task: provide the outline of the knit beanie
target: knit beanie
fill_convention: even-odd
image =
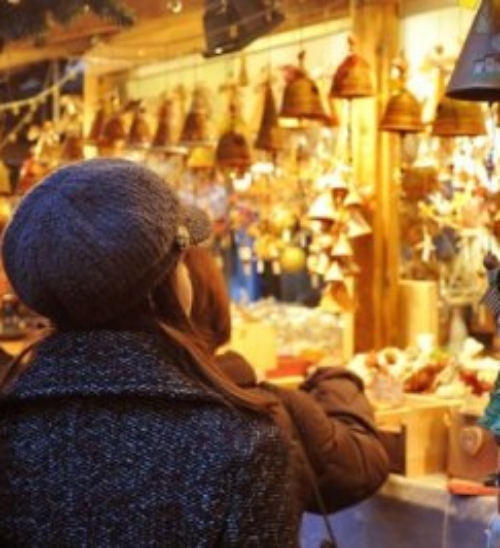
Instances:
[[[66,323],[81,326],[102,324],[115,319],[145,298],[176,263],[184,246],[202,242],[210,236],[211,224],[207,215],[194,206],[186,207],[180,201],[174,189],[155,173],[142,165],[126,160],[101,158],[71,164],[54,171],[24,196],[4,232],[2,252],[5,271],[14,291],[28,307],[62,326]]]

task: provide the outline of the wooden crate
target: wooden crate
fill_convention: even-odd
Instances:
[[[414,477],[447,471],[447,459],[449,419],[451,410],[458,406],[461,402],[444,400],[423,396],[407,396],[402,406],[389,409],[377,409],[376,414],[376,420],[383,441],[391,461],[391,471],[410,477]]]

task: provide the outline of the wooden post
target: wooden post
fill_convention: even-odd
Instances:
[[[397,171],[400,145],[398,137],[381,133],[377,128],[390,93],[389,84],[391,63],[399,51],[400,20],[399,15],[399,0],[352,0],[353,33],[357,46],[357,52],[369,62],[375,78],[376,95],[375,99],[362,99],[354,101],[353,124],[353,141],[355,177],[360,187],[372,192],[371,222],[373,229],[372,237],[360,239],[355,245],[355,256],[361,270],[358,286],[359,305],[355,322],[355,342],[357,352],[396,343],[397,334],[397,293],[399,273],[398,200]]]

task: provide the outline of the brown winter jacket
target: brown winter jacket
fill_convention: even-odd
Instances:
[[[279,387],[270,383],[258,383],[253,369],[241,355],[231,351],[216,357],[221,369],[240,386],[272,392],[276,397],[275,419],[291,449],[295,480],[295,490],[298,504],[303,511],[320,512],[313,489],[310,470],[312,470],[327,511],[335,512],[358,503],[375,493],[384,482],[389,474],[389,461],[375,427],[373,410],[365,394],[361,379],[343,367],[327,367],[319,369],[294,390]],[[304,461],[304,452],[309,464]]]

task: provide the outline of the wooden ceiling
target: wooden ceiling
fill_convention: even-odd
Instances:
[[[54,27],[44,44],[36,46],[31,40],[7,44],[0,54],[0,71],[12,71],[30,64],[51,59],[78,58],[90,52],[90,57],[96,59],[105,58],[109,61],[116,61],[117,68],[122,62],[136,63],[168,59],[204,50],[203,16],[205,0],[122,0],[135,12],[136,22],[132,28],[124,29],[89,14],[80,17],[66,27]],[[286,19],[274,32],[280,32],[322,21],[347,15],[349,0],[282,0],[280,4]],[[178,4],[182,4],[182,9],[177,13]]]

